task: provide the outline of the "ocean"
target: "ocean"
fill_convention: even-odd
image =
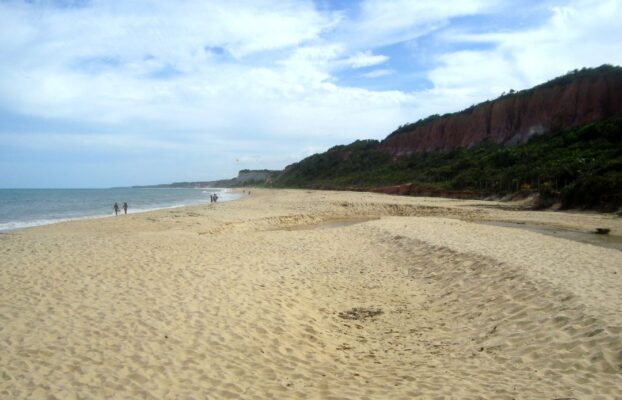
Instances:
[[[218,201],[230,201],[239,198],[239,194],[231,192],[227,189],[209,188],[192,189],[186,188],[119,188],[117,189],[0,189],[0,231],[5,231],[54,223],[63,221],[79,219],[96,218],[114,215],[113,206],[116,201],[121,208],[124,202],[128,202],[128,213],[135,213],[182,206],[209,203],[210,199],[210,194],[217,193],[219,197]]]

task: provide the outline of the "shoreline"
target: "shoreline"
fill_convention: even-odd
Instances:
[[[616,236],[622,232],[621,219],[604,215],[500,210],[482,206],[482,201],[397,197],[368,193],[252,189],[252,196],[214,206],[207,204],[108,218],[42,226],[0,237],[0,346],[3,375],[0,397],[16,398],[165,398],[188,397],[233,398],[502,398],[621,398],[619,383],[622,322],[622,252],[521,229],[481,224],[485,220],[521,221],[587,229],[607,225]]]
[[[108,214],[98,214],[64,218],[59,218],[36,220],[22,221],[18,222],[12,221],[0,223],[0,234],[13,232],[21,230],[62,223],[75,221],[90,220],[94,220],[112,217],[120,217],[125,215],[121,210],[119,215],[114,215],[114,211]],[[139,214],[163,210],[197,206],[209,204],[208,200],[203,200],[193,204],[181,204],[168,206],[164,206],[152,208],[142,208],[134,209],[130,208],[127,215],[134,214]],[[237,190],[226,188],[213,188],[216,189],[225,190],[230,193],[237,193]],[[221,200],[221,202],[235,201],[240,199],[241,195],[238,194],[238,198],[235,198],[227,200]],[[3,227],[6,225],[18,225],[20,226],[8,227]],[[83,190],[81,189],[68,189],[71,190]],[[199,188],[197,189],[205,190],[205,188]]]

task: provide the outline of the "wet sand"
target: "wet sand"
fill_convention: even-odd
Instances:
[[[523,229],[542,234],[574,241],[618,250],[622,252],[622,236],[606,234],[597,234],[595,230],[589,231],[585,231],[575,230],[547,225],[543,225],[521,222],[512,222],[486,221],[483,224],[510,228]]]
[[[475,201],[398,197],[367,193],[253,190],[252,195],[239,201],[87,221],[76,221],[0,234],[0,399],[66,399],[89,398],[156,399],[219,398],[398,399],[424,398],[497,399],[622,399],[622,251],[525,229],[481,224],[488,221],[562,228],[582,232],[606,226],[614,237],[622,235],[622,219],[609,215],[578,213],[506,211]]]

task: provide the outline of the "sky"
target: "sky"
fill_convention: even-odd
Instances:
[[[42,188],[105,187],[222,179],[236,176],[239,169],[278,169],[333,146],[367,138],[382,139],[399,126],[438,113],[454,112],[509,91],[528,88],[578,68],[622,63],[622,0],[425,0],[234,0],[220,1],[198,0],[0,0],[0,188]]]

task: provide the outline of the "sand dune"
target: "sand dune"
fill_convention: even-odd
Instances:
[[[523,221],[586,231],[602,226],[610,228],[614,237],[622,235],[620,218],[595,214],[503,211],[493,203],[388,196],[365,193],[253,190],[253,195],[236,202],[184,208],[91,221],[75,221],[0,235],[0,399],[74,399],[83,398],[170,399],[237,398],[378,399],[445,398],[468,399],[622,399],[622,251],[518,229],[481,225],[478,221]]]

